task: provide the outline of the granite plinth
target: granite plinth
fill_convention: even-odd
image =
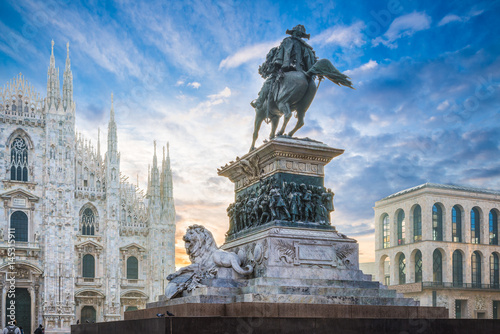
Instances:
[[[424,333],[429,334],[455,333],[498,333],[498,320],[490,319],[459,319],[425,318],[411,316],[402,318],[392,317],[391,311],[383,309],[376,311],[376,317],[371,317],[369,313],[366,318],[332,317],[320,317],[325,312],[331,313],[332,310],[320,310],[311,307],[310,312],[315,312],[317,317],[305,317],[300,313],[308,310],[298,310],[295,317],[264,317],[249,313],[241,317],[230,316],[226,317],[196,317],[192,316],[120,321],[105,323],[72,325],[70,330],[74,334],[116,334],[159,333],[171,334],[178,333],[195,333],[199,334],[218,333],[253,333],[257,334],[298,333],[323,334],[342,333],[399,334],[403,333],[416,334]],[[400,314],[405,312],[404,310],[398,311],[394,309],[394,314]]]
[[[392,305],[372,306],[374,305],[350,305],[328,304],[282,303],[251,302],[241,302],[237,303],[218,304],[206,303],[186,303],[164,306],[152,307],[145,309],[133,311],[128,311],[124,313],[125,320],[137,320],[142,319],[157,318],[157,314],[166,314],[167,310],[172,313],[177,317],[248,317],[271,318],[275,317],[282,318],[351,318],[355,319],[372,318],[415,319],[429,319],[448,318],[448,313],[446,308],[440,307],[423,307]]]

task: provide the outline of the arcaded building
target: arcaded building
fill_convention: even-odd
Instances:
[[[391,195],[375,203],[375,259],[377,279],[409,297],[419,300],[422,306],[443,306],[449,309],[450,318],[500,318],[500,295],[499,266],[500,252],[499,239],[500,191],[496,191],[449,185],[427,183]]]

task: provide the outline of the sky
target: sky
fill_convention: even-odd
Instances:
[[[419,1],[413,0],[363,1],[135,1],[4,0],[0,2],[0,86],[21,72],[44,97],[52,38],[56,62],[62,76],[66,54],[66,43],[70,42],[77,130],[95,141],[99,127],[105,139],[112,91],[114,96],[122,174],[134,180],[138,174],[141,188],[146,188],[148,164],[152,161],[154,139],[160,147],[169,142],[177,217],[176,265],[188,263],[181,238],[189,224],[201,224],[211,230],[220,246],[228,227],[227,207],[234,199],[234,188],[229,180],[217,175],[217,168],[246,153],[250,147],[255,113],[249,102],[256,98],[263,82],[257,71],[268,51],[286,37],[286,30],[302,23],[311,37],[309,42],[319,58],[327,58],[341,71],[351,77],[356,90],[339,87],[328,81],[322,83],[305,118],[305,126],[296,133],[296,137],[309,137],[346,151],[326,166],[325,186],[335,191],[335,210],[331,219],[339,231],[360,242],[360,262],[374,261],[374,203],[390,194],[427,182],[500,189],[500,59],[499,1]],[[270,125],[264,125],[259,134],[258,145],[269,135]]]

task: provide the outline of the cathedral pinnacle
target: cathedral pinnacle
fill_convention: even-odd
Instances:
[[[115,121],[114,102],[114,96],[112,92],[111,95],[111,102],[110,119],[108,125],[108,151],[107,153],[113,161],[117,161],[118,159],[117,144],[117,129]]]
[[[54,40],[52,40],[51,43],[51,52],[50,63],[50,67],[55,67],[55,63],[54,50]]]
[[[69,107],[70,108],[70,110],[73,105],[73,78],[71,68],[71,64],[69,54],[69,41],[67,44],[67,55],[64,74],[63,75],[63,105],[66,111]]]
[[[47,82],[47,101],[48,101],[47,105],[49,109],[54,105],[57,109],[57,105],[59,102],[61,97],[60,93],[59,72],[55,67],[54,46],[54,42],[52,39],[51,46],[51,50],[50,63],[48,71]]]

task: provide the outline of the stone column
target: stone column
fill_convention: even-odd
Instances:
[[[411,210],[411,206],[413,206],[413,203],[409,203],[407,202],[403,209],[405,213],[405,244],[408,244],[413,242],[414,241],[413,236],[413,218]],[[407,257],[407,264],[409,259]]]
[[[393,251],[392,251],[390,255],[390,285],[397,285],[399,284],[398,265],[396,254],[399,252]]]
[[[463,282],[465,283],[469,283],[469,285],[472,281],[471,275],[472,267],[471,260],[472,252],[468,249],[470,248],[466,248],[466,251],[464,251],[464,256],[463,260],[464,264],[463,271]]]
[[[470,216],[471,208],[469,205],[465,205],[467,206],[464,206],[464,210],[462,224],[462,228],[463,232],[462,233],[463,239],[462,241],[466,243],[471,243],[471,221]]]
[[[453,241],[452,234],[453,229],[452,226],[452,207],[454,206],[445,205],[443,204],[444,207],[443,212],[443,241],[449,242]]]
[[[432,203],[430,206],[428,202],[424,203],[423,202],[421,206],[422,214],[422,240],[432,240]]]
[[[425,282],[432,282],[433,280],[433,249],[425,247],[426,248],[421,249],[422,255],[422,270],[423,274],[422,281]]]
[[[480,215],[481,233],[481,244],[485,244],[488,245],[490,241],[489,240],[489,213],[491,209],[491,208],[483,206],[479,208],[481,212],[482,210],[482,214]],[[489,257],[489,253],[488,256]],[[488,259],[489,262],[489,258]]]

